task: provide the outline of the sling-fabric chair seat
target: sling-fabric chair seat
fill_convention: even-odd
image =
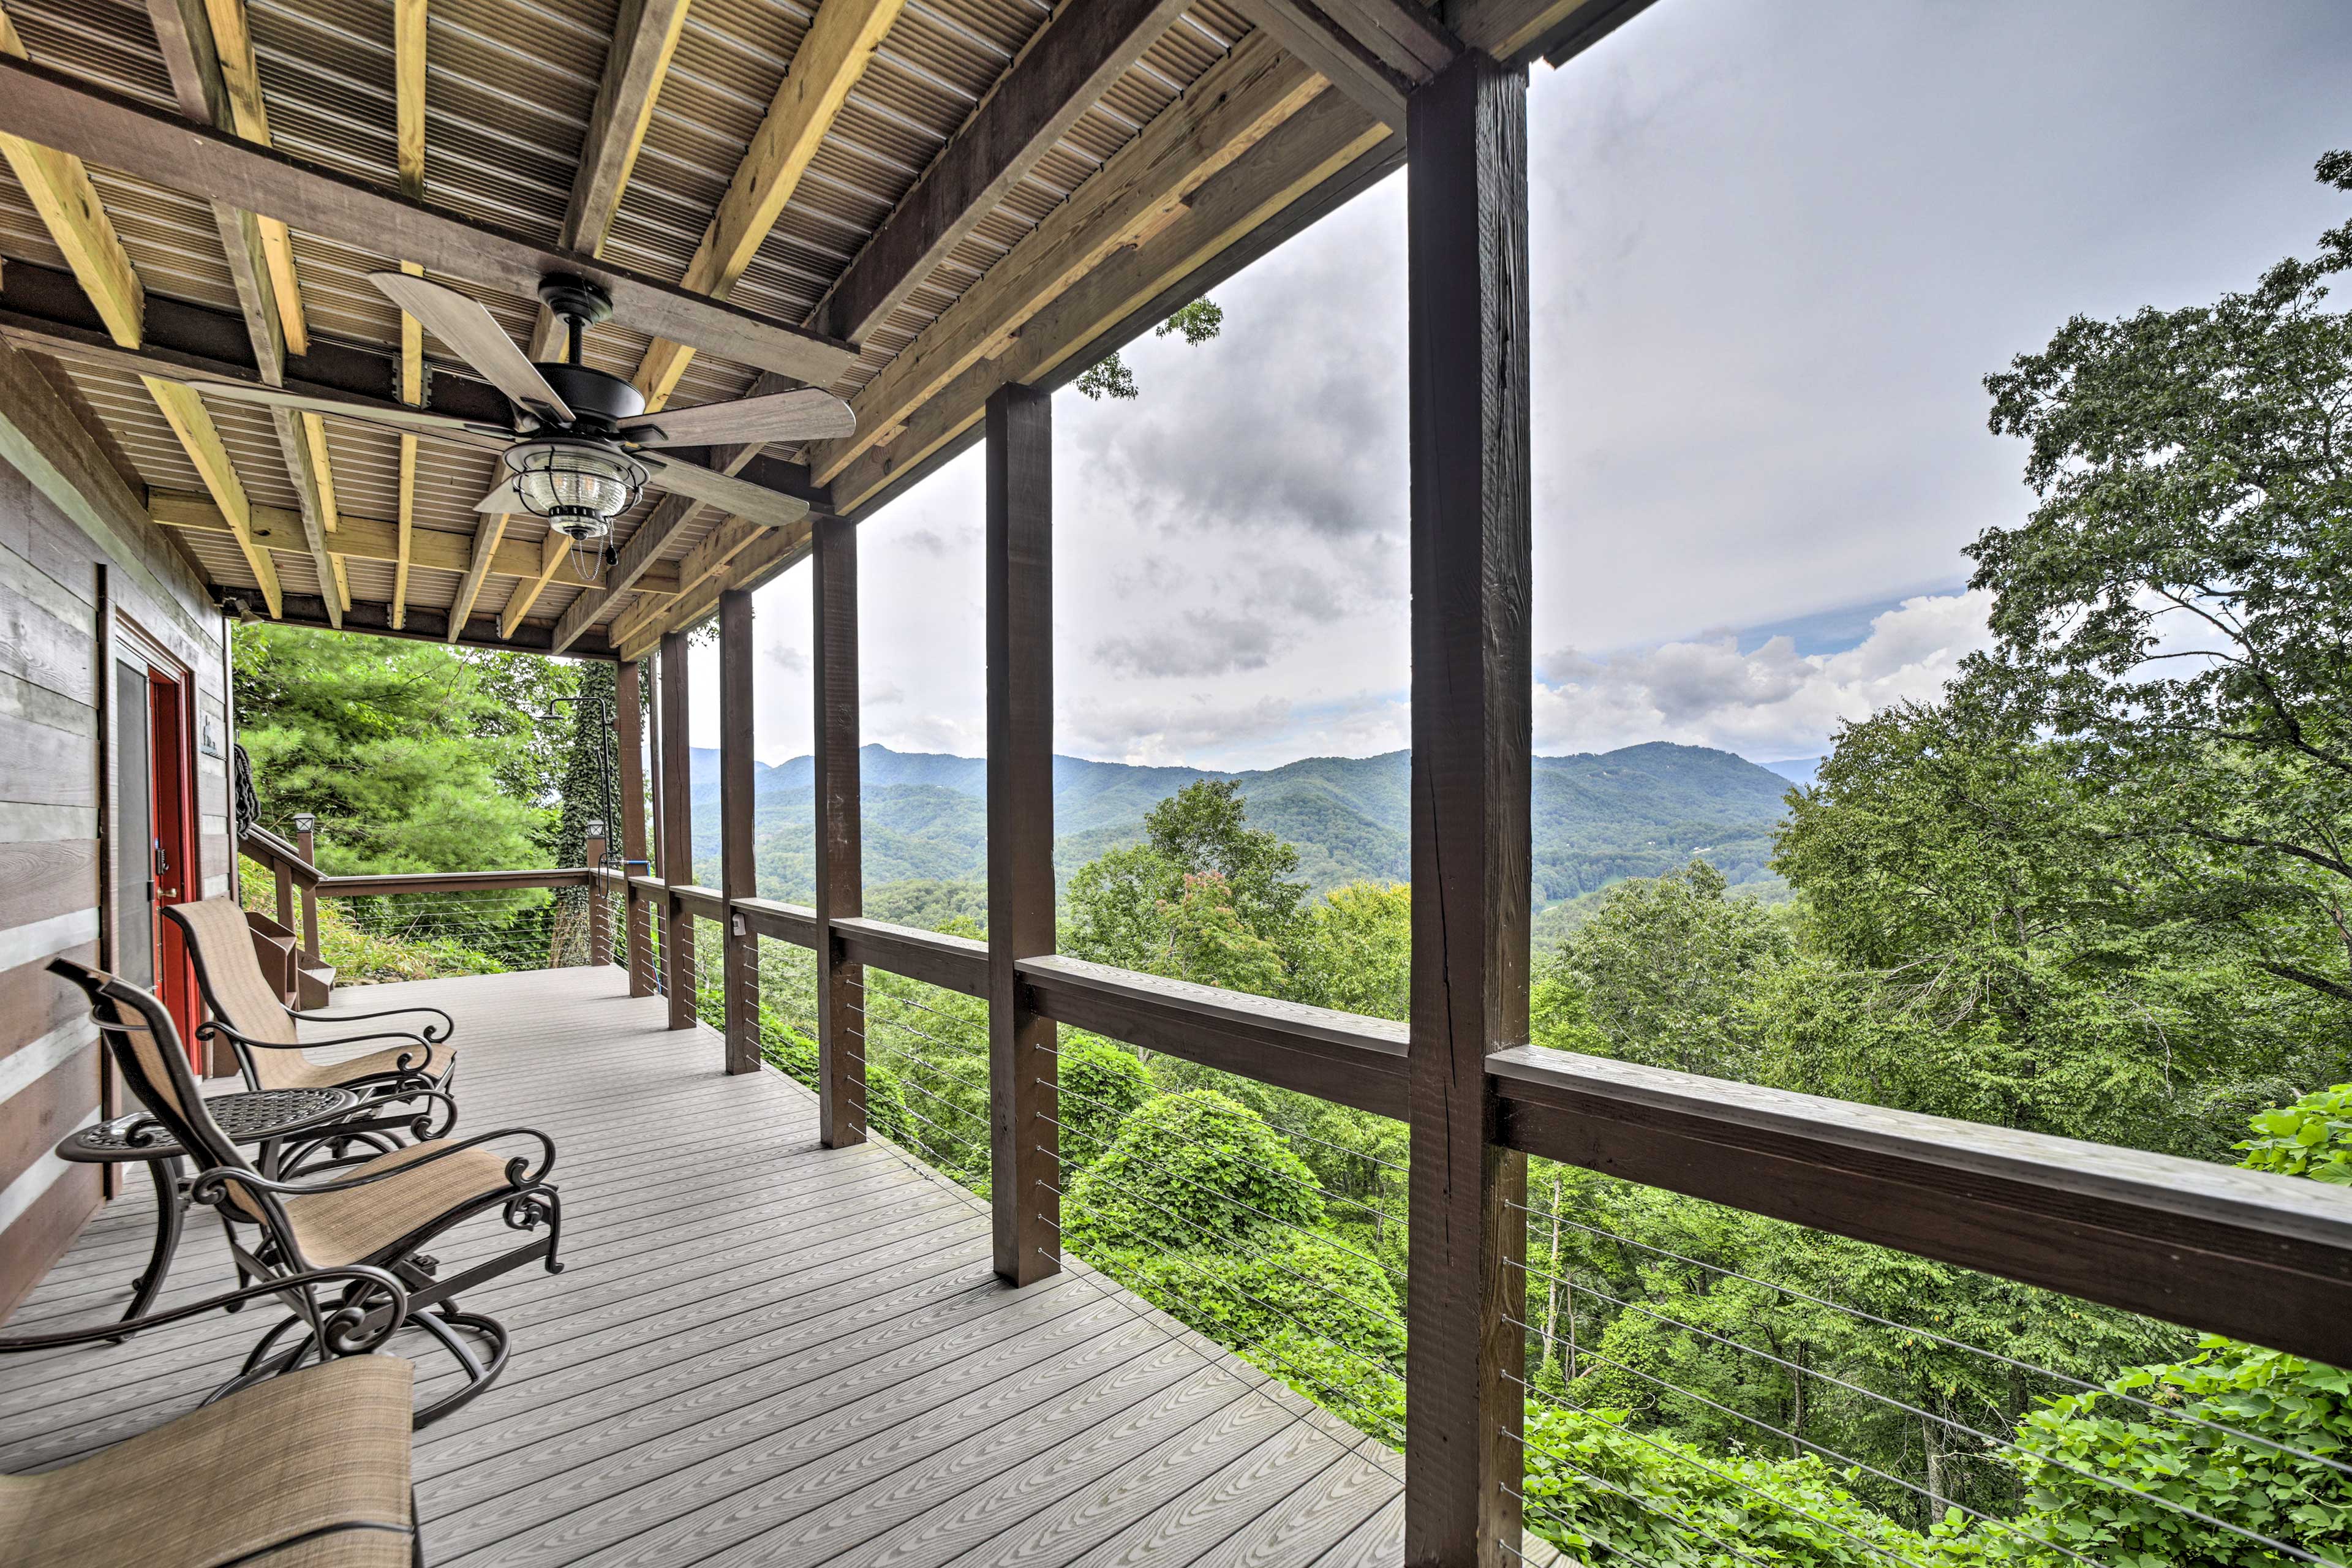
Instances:
[[[330,1268],[364,1260],[465,1204],[511,1188],[507,1173],[510,1156],[478,1147],[457,1150],[408,1177],[396,1177],[341,1190],[279,1198],[302,1258],[312,1268]],[[401,1167],[445,1150],[450,1141],[437,1140],[407,1146],[338,1173],[339,1181],[349,1182]]]
[[[415,1528],[411,1486],[411,1363],[388,1355],[354,1355],[275,1377],[58,1469],[0,1479],[0,1554],[16,1568],[208,1568],[231,1563],[258,1568],[405,1568],[413,1560]]]

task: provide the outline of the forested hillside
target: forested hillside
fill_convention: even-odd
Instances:
[[[1699,856],[1718,868],[1733,884],[1776,888],[1769,866],[1773,825],[1785,812],[1786,780],[1726,752],[1654,742],[1610,752],[1536,758],[1533,806],[1536,898],[1539,906],[1573,899],[1630,876],[1655,875]],[[1105,852],[1141,841],[1146,812],[1186,784],[1203,778],[1235,784],[1254,822],[1297,849],[1301,881],[1317,892],[1359,880],[1402,880],[1410,876],[1406,752],[1365,758],[1309,758],[1265,771],[1234,773],[1055,759],[1056,864],[1063,879]],[[983,876],[985,765],[982,760],[863,748],[866,879],[869,885],[974,881]],[[809,758],[758,767],[755,781],[756,857],[762,895],[805,901],[810,895],[813,818]],[[716,863],[719,784],[716,752],[695,752],[697,860]]]

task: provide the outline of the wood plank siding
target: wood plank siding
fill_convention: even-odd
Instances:
[[[227,737],[225,626],[193,568],[148,517],[46,369],[27,354],[0,344],[0,1316],[16,1304],[100,1201],[99,1172],[63,1164],[48,1153],[55,1141],[97,1114],[101,1092],[95,1029],[41,966],[58,953],[100,960],[104,879],[115,870],[107,734],[110,685],[104,667],[107,626],[132,626],[194,673],[200,728]],[[230,878],[227,772],[221,757],[197,757],[197,885],[225,890]]]
[[[721,1037],[705,1026],[672,1033],[659,997],[631,998],[622,968],[596,967],[344,990],[347,1008],[431,1002],[457,1015],[466,1131],[530,1125],[555,1137],[565,1215],[563,1274],[516,1273],[466,1298],[513,1331],[512,1364],[480,1401],[417,1435],[415,1469],[427,1560],[438,1565],[768,1563],[1343,1565],[1402,1561],[1401,1459],[1074,1260],[1059,1275],[1017,1289],[996,1278],[986,1205],[883,1140],[824,1148],[816,1096],[770,1068],[728,1076]],[[192,1406],[272,1319],[209,1315],[131,1342],[0,1364],[0,1473],[69,1457]],[[128,1196],[93,1223],[19,1315],[25,1327],[117,1310],[145,1249],[152,1211]],[[196,1215],[163,1305],[227,1285],[230,1265],[216,1229]],[[467,1243],[435,1249],[458,1268],[506,1235],[492,1223]]]

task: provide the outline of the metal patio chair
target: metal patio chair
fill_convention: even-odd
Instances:
[[[188,1184],[191,1201],[217,1205],[226,1219],[231,1251],[240,1273],[262,1284],[317,1269],[366,1265],[395,1275],[407,1291],[404,1322],[436,1339],[467,1375],[462,1387],[417,1412],[421,1426],[478,1396],[503,1370],[509,1352],[508,1331],[493,1318],[458,1310],[457,1295],[535,1259],[557,1273],[562,1208],[556,1189],[545,1182],[555,1155],[551,1139],[531,1129],[506,1129],[458,1141],[430,1139],[372,1158],[329,1180],[282,1180],[262,1175],[211,1119],[169,1014],[154,995],[85,964],[56,958],[48,969],[83,988],[121,1078],[169,1136],[204,1170]],[[424,1247],[458,1223],[497,1211],[509,1228],[545,1234],[443,1279]],[[250,1381],[298,1363],[322,1346],[320,1325],[298,1313],[269,1331],[249,1353],[242,1376]],[[540,1158],[501,1155],[483,1146],[495,1139],[536,1139]],[[475,1355],[463,1335],[475,1334],[488,1349],[488,1360]],[[290,1350],[276,1348],[286,1332],[306,1331]],[[439,1090],[418,1090],[414,1097],[446,1102]]]
[[[256,1089],[325,1087],[347,1087],[374,1099],[402,1099],[419,1088],[449,1091],[457,1065],[450,1043],[455,1023],[442,1008],[418,1006],[336,1016],[337,1024],[429,1014],[439,1024],[304,1041],[297,1037],[297,1016],[275,992],[261,968],[243,910],[233,899],[219,897],[164,907],[163,911],[183,932],[211,1019],[197,1029],[199,1042],[224,1037],[230,1042],[249,1086]],[[304,1050],[359,1044],[377,1040],[404,1041],[354,1058],[321,1063],[304,1056]]]
[[[138,1332],[260,1296],[275,1295],[311,1319],[325,1341],[324,1362],[245,1388],[57,1469],[0,1478],[0,1557],[18,1568],[422,1568],[411,1475],[412,1364],[400,1358],[373,1353],[407,1315],[406,1295],[396,1279],[378,1268],[347,1268],[293,1276],[127,1322],[0,1339],[0,1353],[62,1350]]]

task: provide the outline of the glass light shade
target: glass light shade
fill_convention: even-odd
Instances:
[[[544,518],[610,521],[631,507],[647,477],[644,468],[620,454],[571,440],[525,443],[509,450],[505,456],[522,501],[533,514]]]

